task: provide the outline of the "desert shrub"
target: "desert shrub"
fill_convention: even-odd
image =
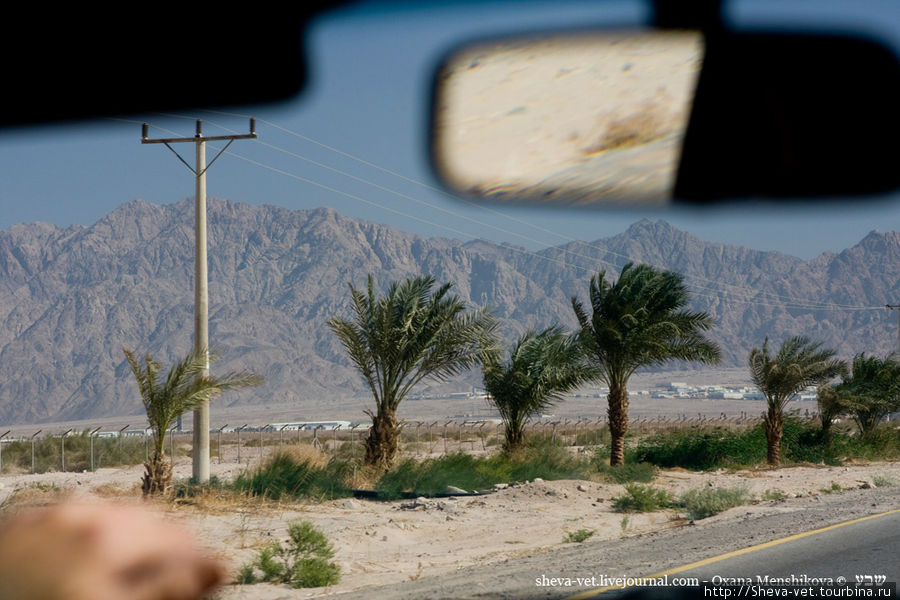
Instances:
[[[654,479],[657,469],[654,465],[644,462],[626,462],[626,464],[612,467],[608,463],[608,451],[604,452],[598,452],[595,456],[595,462],[597,465],[597,471],[600,473],[604,480],[610,483],[617,483],[621,484],[633,482],[649,483]]]
[[[820,492],[824,494],[840,493],[844,489],[836,482],[832,481],[830,486],[825,488],[820,488]]]
[[[580,529],[574,532],[567,532],[563,539],[563,543],[581,543],[593,536],[596,532],[595,530],[587,529]]]
[[[234,487],[238,490],[276,500],[286,498],[324,500],[350,496],[352,492],[347,485],[352,465],[348,462],[336,459],[327,460],[314,455],[300,456],[290,451],[283,450],[275,453],[264,463],[252,472],[239,475],[235,480]]]
[[[730,508],[744,504],[752,498],[748,489],[744,487],[724,488],[706,488],[690,489],[680,496],[680,500],[688,517],[692,520],[699,520],[712,516]]]
[[[893,487],[897,485],[895,480],[887,476],[879,475],[875,475],[872,479],[874,486],[878,488],[889,487]]]
[[[614,507],[621,512],[651,512],[669,507],[671,502],[668,492],[663,489],[638,483],[629,483],[624,486],[626,493],[625,495],[614,497],[612,501]]]
[[[288,541],[284,544],[276,542],[261,549],[254,560],[242,566],[236,579],[239,583],[250,584],[262,581],[288,584],[296,588],[319,587],[337,584],[340,578],[340,568],[330,560],[334,557],[333,547],[322,532],[306,521],[295,521],[288,525]]]

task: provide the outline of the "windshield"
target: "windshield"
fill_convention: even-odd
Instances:
[[[590,538],[615,541],[704,519],[683,510],[687,491],[705,487],[729,488],[748,515],[778,513],[785,498],[803,500],[857,487],[886,488],[900,477],[895,438],[876,446],[854,446],[868,431],[848,405],[827,419],[815,387],[847,380],[860,353],[887,357],[897,349],[900,291],[900,194],[817,203],[749,202],[702,207],[650,206],[589,210],[482,203],[443,188],[429,161],[433,76],[448,53],[463,44],[488,38],[594,27],[640,29],[649,21],[649,8],[641,2],[518,2],[352,3],[320,15],[308,29],[309,82],[302,94],[283,103],[125,116],[6,130],[0,136],[0,435],[0,511],[4,478],[54,472],[53,486],[67,485],[66,436],[86,432],[78,471],[116,466],[137,482],[159,439],[183,483],[192,475],[192,429],[208,429],[213,475],[223,482],[245,481],[239,493],[265,495],[249,483],[253,471],[295,441],[293,460],[341,480],[340,495],[326,484],[284,510],[293,518],[312,517],[335,542],[345,591],[410,582],[553,550],[561,552],[558,564],[523,569],[513,577],[557,598],[618,585],[608,579],[572,583],[576,546]],[[421,276],[451,284],[465,311],[491,313],[495,368],[538,332],[587,335],[592,330],[592,279],[611,282],[645,266],[677,274],[697,329],[709,353],[672,352],[626,368],[627,389],[613,373],[588,370],[551,401],[521,413],[525,434],[546,441],[541,460],[555,462],[552,473],[477,461],[500,455],[521,440],[502,429],[508,416],[490,391],[487,353],[410,384],[383,422],[377,416],[391,401],[374,391],[386,373],[368,376],[341,322],[369,300],[391,294],[391,284]],[[217,352],[211,373],[249,370],[265,378],[214,403],[206,423],[191,411],[155,430],[124,349],[155,357],[166,367],[196,348],[195,200],[198,126],[207,139],[204,159],[208,222],[208,346]],[[801,483],[743,472],[773,464],[764,414],[772,406],[749,358],[765,348],[774,355],[785,339],[805,336],[832,351],[845,366],[786,395],[780,434],[795,444],[835,425],[842,445],[804,454],[786,441],[782,460]],[[735,28],[851,31],[873,36],[900,52],[900,14],[890,2],[726,2],[725,19]],[[223,546],[233,572],[256,557],[270,527],[281,539],[289,533],[271,505],[245,505],[232,498],[224,509],[227,532],[205,522],[204,539]],[[608,575],[644,576],[703,558],[698,551],[679,563],[682,541],[666,538],[659,548],[671,561],[646,570],[636,541],[621,565],[604,563]],[[754,453],[729,462],[679,464],[732,434],[747,432]],[[370,470],[371,432],[383,426],[402,466],[385,480]],[[449,457],[456,475],[478,473],[478,482],[428,488],[424,460]],[[616,466],[615,420],[629,424],[617,451],[650,479],[617,480],[604,471]],[[665,487],[658,512],[633,509],[643,490],[622,491],[634,482]],[[653,444],[656,434],[688,430],[670,456]],[[869,500],[853,496],[833,512],[849,519]],[[710,553],[732,542],[726,528],[701,544]],[[893,394],[876,416],[874,428],[900,410]],[[31,440],[50,439],[44,468]],[[477,595],[455,579],[453,597]],[[776,528],[803,528],[782,515]],[[101,484],[131,489],[111,474]],[[864,456],[880,463],[849,471]],[[394,504],[365,503],[378,494]]]

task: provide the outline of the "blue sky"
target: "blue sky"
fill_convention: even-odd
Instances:
[[[480,209],[440,193],[427,164],[426,139],[430,77],[441,56],[455,45],[475,37],[587,25],[639,25],[647,19],[646,5],[636,2],[558,2],[453,3],[406,4],[406,8],[383,8],[371,1],[324,16],[309,30],[310,86],[300,97],[276,106],[228,108],[216,113],[206,112],[138,116],[90,123],[58,125],[2,132],[0,139],[0,229],[22,222],[46,221],[62,226],[75,223],[89,225],[124,203],[137,198],[165,205],[193,195],[193,176],[163,145],[140,145],[140,122],[151,123],[151,137],[193,135],[193,119],[203,118],[207,135],[247,131],[246,114],[258,117],[259,141],[237,141],[208,172],[209,195],[252,204],[271,204],[299,210],[329,205],[342,213],[429,235],[484,238],[535,248],[574,239],[592,240],[616,234],[640,218],[664,219],[705,239],[781,251],[806,258],[852,245],[872,230],[900,230],[900,194],[863,203],[786,208],[773,205],[742,209],[596,211],[511,208]],[[728,13],[736,23],[776,22],[846,27],[873,32],[900,48],[900,7],[894,2],[749,2],[737,3]],[[193,146],[184,143],[177,148],[191,163]],[[208,60],[216,60],[213,46]]]

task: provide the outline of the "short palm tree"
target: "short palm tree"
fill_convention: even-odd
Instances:
[[[885,358],[860,354],[853,359],[849,376],[836,386],[835,390],[841,399],[843,406],[853,417],[863,437],[870,436],[878,424],[891,412],[900,409],[900,365],[897,355],[890,355]]]
[[[530,330],[521,336],[511,350],[508,359],[502,363],[496,355],[482,366],[484,387],[499,412],[504,424],[505,434],[504,449],[509,452],[520,449],[524,442],[524,428],[530,415],[548,408],[561,399],[563,394],[574,389],[596,376],[595,370],[586,363],[582,347],[573,336],[566,335],[558,325],[540,331]]]
[[[831,440],[831,427],[835,419],[840,415],[847,411],[842,398],[834,385],[823,384],[818,386],[817,391],[817,405],[821,428],[820,427],[821,437],[826,440]]]
[[[429,276],[410,277],[403,281],[392,283],[383,298],[375,295],[373,278],[370,274],[367,291],[359,291],[350,283],[353,315],[352,321],[334,317],[326,323],[344,345],[352,362],[362,375],[374,397],[375,411],[366,411],[373,421],[365,442],[365,464],[382,470],[390,467],[397,453],[400,427],[397,417],[398,406],[416,384],[426,378],[444,380],[482,363],[486,355],[496,350],[493,333],[497,323],[485,309],[467,311],[464,301],[449,292],[453,284],[447,283],[435,289],[435,279]]]
[[[165,456],[165,436],[180,414],[196,408],[219,394],[228,390],[262,384],[263,379],[259,376],[248,372],[231,372],[215,377],[203,374],[214,357],[204,351],[192,353],[174,364],[169,371],[164,381],[160,380],[161,365],[147,354],[141,363],[131,350],[122,349],[136,379],[153,436],[152,454],[145,465],[145,473],[142,480],[143,495],[167,493],[172,487],[172,464]]]
[[[846,363],[835,358],[835,350],[823,349],[821,342],[814,342],[803,336],[795,336],[784,341],[775,356],[770,353],[768,337],[764,341],[762,348],[752,348],[749,358],[749,365],[752,381],[763,394],[767,405],[765,420],[767,443],[767,461],[769,465],[778,466],[781,460],[781,450],[780,443],[783,435],[785,406],[794,396],[807,387],[820,385],[846,372]]]
[[[629,263],[624,266],[617,280],[611,283],[604,270],[590,279],[590,312],[573,296],[572,305],[581,329],[580,336],[588,353],[598,370],[598,378],[608,386],[608,417],[611,436],[610,465],[615,466],[624,464],[624,442],[628,424],[628,404],[627,383],[638,368],[660,365],[671,360],[694,361],[715,364],[721,359],[718,346],[704,337],[703,332],[712,328],[713,320],[707,313],[685,310],[690,297],[680,275],[670,271],[662,271],[648,265],[636,265]]]

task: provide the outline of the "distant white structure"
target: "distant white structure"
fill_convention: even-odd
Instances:
[[[302,422],[274,423],[268,425],[265,429],[271,431],[286,431],[313,430],[319,428],[331,430],[334,429],[350,429],[353,425],[348,421],[304,421]]]

